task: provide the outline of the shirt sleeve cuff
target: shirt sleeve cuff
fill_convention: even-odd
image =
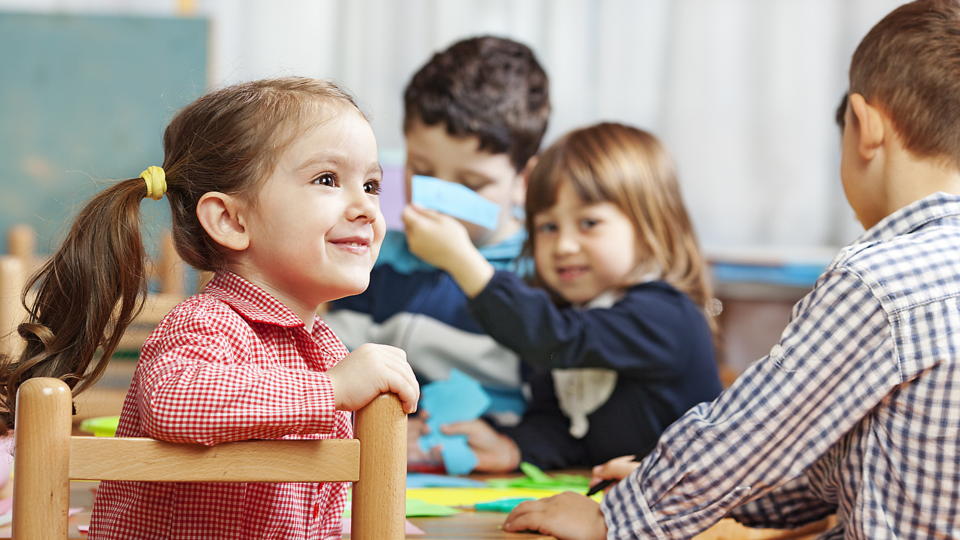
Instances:
[[[660,527],[642,492],[637,484],[637,475],[633,474],[618,484],[605,496],[601,505],[601,509],[607,527],[609,539],[635,539],[646,538],[667,539],[666,535]]]
[[[326,373],[314,372],[303,372],[305,386],[307,390],[305,402],[309,408],[305,413],[302,433],[319,433],[328,434],[333,432],[336,427],[337,414],[335,398],[332,382]]]

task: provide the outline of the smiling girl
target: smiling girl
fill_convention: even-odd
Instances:
[[[450,273],[470,299],[471,311],[491,336],[520,355],[530,370],[531,404],[520,425],[497,432],[481,420],[444,426],[447,434],[465,434],[478,459],[477,470],[501,472],[515,469],[522,459],[549,469],[596,465],[619,455],[648,453],[664,429],[694,404],[713,399],[722,390],[715,363],[711,325],[704,311],[712,296],[702,257],[680,193],[673,166],[661,143],[648,132],[620,124],[604,123],[570,132],[545,151],[529,177],[526,199],[527,229],[536,272],[534,288],[510,273],[497,271],[479,255],[457,220],[432,211],[410,207],[403,214],[412,252]]]
[[[350,96],[330,82],[293,77],[249,82],[220,89],[194,101],[175,116],[164,133],[164,167],[151,166],[137,178],[125,179],[100,192],[83,208],[61,246],[30,284],[38,292],[19,331],[27,343],[19,359],[4,359],[3,416],[9,426],[14,416],[16,388],[31,376],[60,377],[79,393],[98,379],[125,329],[140,308],[147,286],[139,209],[144,198],[169,200],[177,252],[194,267],[216,273],[203,291],[174,307],[145,342],[121,414],[117,435],[208,445],[248,439],[323,439],[352,437],[351,411],[360,409],[383,391],[397,393],[408,413],[415,410],[420,391],[402,350],[382,345],[363,345],[351,353],[315,313],[321,303],[364,291],[385,231],[379,204],[381,173],[373,130]],[[203,483],[102,481],[96,495],[89,535],[91,539],[167,538],[339,538],[346,491],[345,483]]]

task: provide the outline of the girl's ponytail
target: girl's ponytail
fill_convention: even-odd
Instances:
[[[16,393],[20,384],[32,377],[55,377],[63,380],[79,394],[99,379],[126,328],[142,308],[147,289],[146,258],[140,230],[140,204],[148,189],[143,178],[123,180],[97,194],[79,213],[62,245],[29,281],[21,298],[28,314],[27,321],[19,325],[18,332],[27,342],[19,358],[5,358],[0,369],[0,408],[7,428],[13,427]],[[27,291],[36,291],[32,298]]]

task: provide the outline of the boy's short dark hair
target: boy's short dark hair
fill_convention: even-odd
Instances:
[[[412,77],[404,92],[404,131],[408,130],[417,118],[428,126],[444,123],[448,134],[455,137],[476,136],[480,138],[480,149],[493,153],[507,153],[518,172],[537,151],[546,130],[550,110],[548,77],[529,47],[509,39],[487,36],[464,39],[436,54]]]
[[[869,31],[854,52],[850,69],[850,91],[862,94],[867,101],[885,111],[890,117],[906,149],[921,157],[943,157],[960,168],[960,3],[956,0],[919,0],[901,6],[886,16]]]

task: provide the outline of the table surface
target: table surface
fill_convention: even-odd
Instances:
[[[408,518],[411,522],[424,531],[425,535],[407,537],[413,539],[524,539],[551,538],[553,537],[529,533],[509,533],[502,530],[502,524],[506,514],[501,513],[465,511],[454,516],[440,517]],[[730,519],[725,519],[698,536],[694,540],[784,540],[788,539],[811,540],[816,537],[816,533],[825,529],[826,521],[818,522],[802,528],[789,531],[765,529],[752,529],[742,526]],[[88,524],[93,500],[93,487],[96,482],[71,482],[71,507],[79,507],[83,510],[70,518],[70,538],[83,538],[87,537],[78,532],[77,525]],[[0,528],[0,538],[10,538],[9,527]]]

